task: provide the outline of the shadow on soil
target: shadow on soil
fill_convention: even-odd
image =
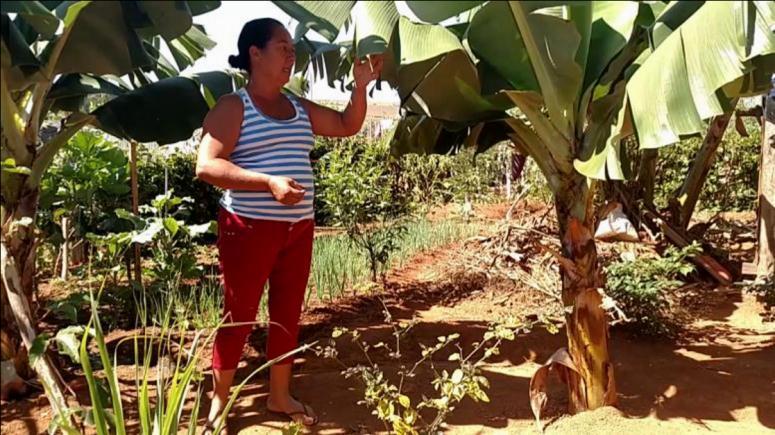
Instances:
[[[763,335],[755,331],[723,325],[699,332],[703,338],[684,345],[671,342],[636,339],[618,330],[613,330],[611,346],[615,364],[621,412],[632,417],[655,416],[659,419],[685,418],[702,426],[704,420],[735,421],[734,412],[746,407],[754,408],[759,422],[765,427],[775,429],[775,371],[771,368],[775,357],[775,334]],[[483,373],[490,381],[490,404],[464,400],[447,420],[450,425],[475,425],[493,429],[505,428],[509,419],[532,421],[528,397],[529,378],[539,363],[545,361],[556,349],[565,345],[564,331],[553,335],[543,329],[536,329],[502,345],[500,354],[491,358]],[[310,354],[298,367],[294,384],[300,399],[310,404],[322,418],[318,430],[338,428],[356,432],[366,432],[383,429],[380,422],[363,406],[355,403],[363,398],[361,386],[354,379],[344,379],[337,364]],[[315,309],[312,314],[315,322],[304,325],[300,336],[303,342],[326,339],[334,325],[359,328],[365,342],[391,341],[391,329],[383,323],[382,302],[375,296],[353,298],[335,306]],[[483,278],[474,276],[442,284],[425,283],[397,287],[380,296],[395,318],[408,319],[416,312],[440,305],[453,305],[484,285]],[[436,337],[457,332],[465,349],[481,338],[487,327],[487,321],[438,321],[418,323],[402,345],[406,363],[419,359],[419,343],[434,344]],[[236,430],[253,426],[284,427],[265,411],[266,374],[243,391],[242,398],[233,409],[230,426]],[[549,423],[564,413],[566,403],[564,387],[555,381],[549,391],[550,404],[543,416]],[[726,298],[707,312],[708,319],[720,321],[732,314],[740,294],[729,293]],[[414,400],[434,393],[430,387],[431,373],[423,372],[409,385],[408,394]],[[362,354],[355,347],[339,346],[340,356],[347,366],[363,362]],[[383,355],[377,355],[375,361],[387,373],[395,373],[399,364]],[[251,337],[250,345],[261,354],[265,342],[265,334],[258,332]],[[238,374],[238,379],[257,366],[262,359],[255,357]],[[438,368],[450,367],[445,354],[440,354]],[[758,336],[758,340],[746,340],[747,335]]]

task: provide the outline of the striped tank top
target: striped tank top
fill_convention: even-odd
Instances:
[[[257,191],[230,189],[226,190],[220,201],[221,206],[229,212],[245,217],[257,219],[288,222],[294,222],[314,218],[313,202],[314,194],[313,175],[309,154],[313,147],[314,139],[309,117],[299,102],[293,96],[287,96],[295,109],[295,115],[291,119],[285,120],[274,119],[262,113],[253,103],[246,89],[242,88],[237,93],[243,101],[244,110],[239,139],[230,157],[231,162],[244,169],[271,175],[290,177],[303,185],[306,191],[304,198],[294,205],[285,205],[277,201],[269,191]]]

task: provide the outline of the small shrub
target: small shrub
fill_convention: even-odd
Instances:
[[[355,140],[348,140],[341,143],[322,157],[318,164],[320,173],[316,188],[321,207],[334,224],[344,227],[352,241],[367,254],[373,282],[384,274],[391,255],[398,248],[398,244],[406,229],[404,218],[410,213],[410,205],[404,196],[395,195],[391,186],[388,162],[385,158],[388,152],[386,143],[377,141],[360,143]]]
[[[437,341],[430,345],[420,345],[422,349],[420,360],[403,362],[402,342],[415,325],[415,321],[395,321],[385,307],[385,322],[392,327],[392,343],[367,343],[358,331],[340,327],[335,328],[328,345],[316,347],[318,355],[334,359],[346,368],[342,372],[343,377],[357,379],[363,387],[363,399],[357,403],[366,407],[382,422],[389,433],[402,435],[413,434],[437,434],[458,403],[467,398],[479,402],[490,402],[486,391],[489,387],[489,381],[482,375],[481,367],[490,356],[499,354],[501,342],[514,340],[519,332],[527,331],[530,326],[525,324],[509,325],[512,321],[491,324],[480,342],[474,343],[472,349],[463,349],[459,342],[459,334],[455,333],[437,337]],[[433,375],[431,384],[435,392],[434,397],[410,397],[404,386],[416,379],[419,368],[428,368]],[[338,357],[337,342],[348,337],[363,353],[365,359],[363,363],[348,367]],[[377,352],[401,363],[396,373],[388,373],[375,362]],[[441,353],[447,355],[440,360]]]
[[[61,217],[69,217],[75,237],[89,233],[104,233],[110,231],[120,231],[127,228],[113,213],[114,208],[129,207],[130,201],[129,163],[124,151],[117,144],[106,139],[100,134],[91,130],[82,130],[71,138],[46,173],[41,182],[40,204],[38,216],[38,225],[47,236],[49,242],[55,245],[61,244],[64,239],[61,227]]]
[[[394,174],[393,184],[396,191],[409,198],[412,203],[427,206],[452,202],[462,203],[466,201],[483,202],[489,201],[495,197],[495,189],[501,186],[505,171],[506,145],[495,147],[478,155],[471,149],[465,149],[454,155],[428,155],[406,154],[395,161],[391,170]]]
[[[701,253],[699,245],[693,244],[681,249],[669,247],[661,257],[645,258],[623,259],[606,267],[607,293],[613,299],[620,310],[627,316],[627,320],[636,331],[645,335],[672,335],[677,325],[673,322],[668,292],[682,283],[676,279],[694,271],[694,266],[687,261],[687,257]]]
[[[215,221],[210,221],[202,224],[190,225],[185,222],[188,214],[186,206],[193,201],[189,198],[181,198],[173,196],[174,192],[170,191],[165,195],[159,195],[149,204],[140,207],[141,216],[137,216],[123,209],[114,210],[117,216],[131,223],[135,228],[131,231],[100,236],[92,234],[88,235],[91,241],[100,248],[98,258],[103,264],[117,264],[118,257],[122,256],[132,243],[137,243],[150,250],[152,258],[152,267],[148,270],[160,288],[167,288],[178,283],[179,279],[195,278],[201,275],[202,269],[196,262],[194,240],[203,234],[215,232]],[[120,271],[120,265],[115,265],[110,270],[115,272]]]

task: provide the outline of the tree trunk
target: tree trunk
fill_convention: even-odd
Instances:
[[[775,278],[775,229],[775,179],[775,89],[773,89],[765,99],[764,113],[762,127],[762,134],[761,157],[759,187],[758,252],[757,255],[757,277],[762,279]]]
[[[23,183],[19,183],[20,194],[15,198],[17,202],[6,205],[2,230],[2,242],[6,248],[6,254],[14,263],[20,286],[17,290],[24,298],[28,306],[32,307],[31,312],[33,326],[35,319],[33,298],[36,286],[34,279],[35,275],[36,246],[34,234],[34,218],[37,210],[38,198],[38,189],[29,190],[24,187]],[[0,329],[4,344],[2,359],[9,359],[13,360],[18,374],[26,379],[33,377],[34,373],[30,367],[27,355],[27,350],[23,344],[18,325],[8,298],[9,294],[6,285],[9,279],[2,270],[3,275],[2,284],[2,325]]]
[[[564,258],[561,262],[563,304],[566,308],[566,325],[569,351],[579,375],[571,375],[569,380],[570,411],[574,413],[616,403],[616,392],[613,370],[608,351],[608,320],[602,305],[602,295],[598,290],[602,285],[598,269],[597,256],[593,234],[594,216],[592,212],[592,194],[587,185],[587,180],[575,173],[569,182],[555,196],[555,204],[559,225]]]
[[[13,360],[17,373],[22,377],[31,378],[36,372],[54,413],[62,419],[61,424],[65,427],[71,427],[72,422],[58,372],[45,352],[30,366],[28,352],[37,336],[34,297],[36,287],[35,274],[37,244],[34,231],[39,195],[39,188],[30,188],[25,185],[26,176],[14,180],[15,192],[7,189],[3,193],[17,193],[3,197],[7,202],[3,208],[3,217],[0,247],[0,289],[2,300],[2,326],[0,330],[3,344],[3,359]]]
[[[643,151],[641,159],[637,181],[639,191],[645,206],[649,208],[654,208],[654,192],[656,176],[656,163],[658,158],[659,150],[657,149],[648,149]]]
[[[704,183],[715,159],[716,154],[731,117],[732,111],[728,113],[717,116],[712,120],[699,150],[693,160],[688,173],[680,189],[675,195],[680,204],[680,216],[673,216],[674,223],[682,229],[687,229],[694,211]]]

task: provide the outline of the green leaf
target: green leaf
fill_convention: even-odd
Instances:
[[[753,2],[731,1],[727,2],[707,2],[664,40],[633,75],[627,86],[627,95],[641,148],[654,148],[677,142],[682,137],[703,132],[707,127],[705,120],[729,110],[730,99],[743,95],[765,91],[770,85],[765,71],[772,71],[775,48],[775,35],[772,30],[775,23],[775,5],[771,2]]]
[[[168,47],[179,69],[182,70],[192,65],[199,59],[204,56],[206,51],[215,47],[216,43],[209,38],[199,26],[193,25],[182,35],[167,42]]]
[[[53,73],[90,73],[100,75],[110,74],[121,76],[139,68],[148,68],[153,66],[157,60],[146,51],[143,41],[159,34],[170,41],[196,31],[192,24],[191,12],[185,2],[64,2],[57,7],[56,14],[65,22],[65,33],[59,38],[67,38],[57,59]],[[186,48],[196,47],[201,50],[194,39]],[[48,46],[45,54],[51,55]]]
[[[575,104],[580,92],[583,72],[576,60],[576,54],[582,41],[578,30],[574,23],[557,17],[535,12],[529,12],[529,6],[519,2],[508,2],[525,45],[545,102],[551,121],[567,140],[573,136],[572,126],[575,126]]]
[[[191,1],[187,1],[187,3],[192,15],[197,16],[211,11],[216,9],[221,6],[221,1],[215,0],[195,0]]]
[[[86,330],[83,326],[78,325],[67,327],[58,331],[54,338],[59,352],[70,357],[73,362],[80,364],[80,357],[79,348],[82,337]],[[94,330],[90,328],[89,335],[94,336]]]
[[[109,76],[103,77],[87,74],[66,74],[61,76],[55,81],[46,97],[48,100],[57,100],[78,97],[82,97],[93,94],[119,95],[129,90],[120,81]],[[58,103],[55,101],[54,106]]]
[[[82,292],[77,292],[69,295],[64,299],[50,302],[47,306],[51,311],[67,319],[73,323],[77,323],[78,319],[78,314],[82,312],[83,308],[89,301],[88,293]]]
[[[456,369],[452,374],[451,379],[450,377],[452,384],[457,384],[461,383],[464,376],[464,372],[460,369]]]
[[[2,66],[3,78],[7,83],[9,90],[13,91],[22,89],[29,85],[31,81],[43,78],[38,73],[41,63],[37,56],[33,53],[19,30],[6,13],[2,13],[0,17],[2,29],[0,33],[2,40],[2,49],[0,52],[0,59]]]
[[[614,92],[594,102],[590,107],[589,124],[585,131],[582,143],[582,149],[584,153],[581,158],[574,161],[574,167],[580,173],[590,178],[603,180],[608,179],[621,180],[625,179],[621,163],[620,142],[622,135],[631,132],[629,118],[629,114],[623,106],[623,101],[625,90],[625,81],[620,81],[616,86]]]
[[[3,13],[15,13],[45,39],[49,39],[54,35],[58,28],[60,21],[54,14],[39,1],[19,1],[7,0],[0,3],[0,11]]]
[[[31,366],[34,366],[39,358],[41,358],[45,353],[51,338],[51,334],[45,333],[38,334],[33,341],[28,353]]]
[[[213,234],[217,233],[217,222],[211,220],[211,222],[195,225],[190,225],[187,227],[189,233],[191,237],[196,237],[206,233],[210,233]]]
[[[345,50],[345,46],[338,44],[310,40],[303,36],[295,45],[296,53],[296,60],[294,66],[294,73],[306,72],[310,65],[312,66],[315,78],[323,78],[328,76],[329,80],[329,85],[333,87],[333,80],[336,79],[336,71],[342,59],[341,55]]]
[[[398,399],[399,403],[405,408],[409,409],[411,406],[411,401],[409,397],[405,395],[401,394],[398,397]]]
[[[179,71],[160,50],[161,46],[161,37],[155,36],[149,41],[147,40],[143,41],[143,47],[154,60],[154,64],[151,68],[159,79],[162,79],[178,75]]]
[[[400,51],[400,62],[402,67],[410,64],[422,62],[428,60],[434,59],[443,54],[458,50],[462,50],[463,46],[454,33],[442,26],[416,23],[410,21],[404,17],[400,17],[399,21]]]
[[[399,17],[395,4],[391,1],[386,1],[366,2],[362,1],[357,3],[353,9],[352,14],[355,25],[355,43],[356,55],[360,58],[370,54],[379,54],[385,52],[389,43]]]
[[[542,96],[533,92],[507,91],[502,93],[510,98],[527,118],[535,132],[542,141],[549,152],[556,167],[561,171],[567,173],[571,172],[571,144],[551,120],[545,116],[541,109],[544,103]]]
[[[134,29],[129,26],[125,17],[123,4],[115,2],[93,2],[82,1],[70,3],[62,3],[56,10],[57,15],[64,20],[65,32],[60,38],[67,38],[53,70],[55,74],[77,73],[110,74],[121,76],[140,66],[150,66],[154,60],[143,50],[141,40]],[[48,48],[46,54],[50,55]],[[94,37],[100,35],[99,39]]]
[[[402,16],[399,21],[399,47],[397,57],[400,63],[397,73],[397,88],[403,106],[413,113],[423,114],[439,120],[470,123],[474,121],[502,116],[502,107],[482,98],[476,68],[460,42],[454,34],[442,26],[436,25],[412,23]]]
[[[437,23],[456,16],[485,2],[482,1],[449,1],[443,2],[415,1],[411,0],[405,2],[407,7],[421,20],[430,23]]]
[[[200,86],[204,85],[215,99],[227,93],[232,92],[243,83],[243,77],[227,72],[214,71],[205,73],[196,74],[190,77],[173,77],[156,82],[119,96],[99,107],[94,113],[97,119],[98,127],[117,137],[132,139],[141,142],[155,142],[166,144],[188,139],[196,129],[200,128],[209,107],[200,90]]]
[[[175,219],[171,217],[168,217],[163,220],[163,225],[165,229],[169,232],[172,237],[174,237],[177,233],[180,227],[180,223]]]
[[[104,401],[99,391],[100,388],[94,375],[94,371],[91,365],[87,348],[88,341],[85,333],[82,338],[79,350],[81,365],[83,369],[84,375],[87,381],[92,406],[91,411],[93,422],[96,427],[97,433],[101,435],[108,434],[108,423],[105,413],[106,409]],[[101,334],[101,331],[95,331],[96,334]],[[97,319],[95,315],[91,321]]]
[[[128,220],[128,221],[132,222],[135,227],[135,229],[139,230],[144,229],[147,225],[146,221],[140,217],[124,209],[116,209],[115,212],[116,216],[122,219]]]
[[[146,244],[152,242],[156,236],[163,228],[162,223],[157,220],[153,220],[143,231],[139,232],[135,232],[131,239],[131,242],[141,244]]]
[[[640,10],[639,2],[623,1],[599,1],[593,3],[593,11],[590,41],[590,49],[587,59],[583,86],[584,90],[597,81],[610,62],[624,47],[632,35],[636,19]]]
[[[338,34],[340,29],[348,18],[355,1],[339,1],[335,2],[327,1],[273,1],[280,9],[299,22],[297,29],[297,35],[303,35],[307,29],[312,29],[316,31],[330,42],[334,40]]]
[[[399,156],[410,153],[423,154],[445,154],[463,144],[467,136],[466,129],[458,132],[453,132],[446,129],[441,121],[430,118],[424,115],[410,115],[402,118],[398,123],[394,131],[394,135],[391,141],[391,151],[394,155]]]
[[[172,40],[184,34],[192,27],[193,23],[192,15],[188,6],[188,2],[139,2],[138,5],[149,22],[149,26],[143,26],[142,29],[147,32],[152,28],[153,34],[157,34],[168,40]]]
[[[496,71],[504,79],[516,89],[526,91],[530,90],[535,91],[540,90],[531,65],[530,60],[520,33],[512,16],[508,2],[495,2],[489,3],[476,13],[471,22],[468,34],[468,42],[473,52]]]
[[[309,91],[309,82],[304,75],[300,74],[296,74],[290,77],[289,82],[285,84],[284,90],[288,92],[297,97],[305,97]]]
[[[483,390],[479,389],[476,391],[476,395],[477,399],[483,402],[488,403],[490,402],[490,400],[487,394]]]
[[[650,30],[650,40],[653,49],[660,46],[664,40],[676,30],[706,2],[700,1],[673,1],[661,8],[652,8],[657,18]]]

